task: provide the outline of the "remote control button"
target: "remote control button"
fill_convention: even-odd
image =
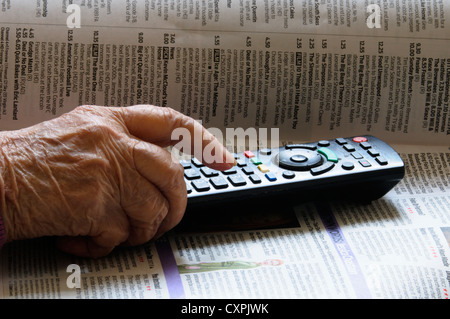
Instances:
[[[355,151],[355,149],[352,145],[348,144],[346,144],[343,146],[346,151],[351,152]]]
[[[192,191],[192,186],[191,188],[190,184],[186,183],[187,194],[190,194]]]
[[[221,172],[225,175],[229,175],[236,174],[237,172],[236,168],[234,167],[231,168],[227,170]]]
[[[258,165],[262,164],[262,163],[259,158],[255,157],[254,157],[250,159],[253,164]]]
[[[208,191],[210,188],[210,186],[207,180],[201,179],[200,180],[196,180],[191,182],[193,187],[199,192],[201,192]]]
[[[185,169],[191,168],[191,163],[189,161],[185,160],[181,160],[180,163],[183,167]]]
[[[286,145],[285,148],[286,150],[297,149],[304,149],[311,150],[315,150],[318,148],[314,145],[304,144],[288,144],[290,145]]]
[[[335,142],[336,140],[336,144],[337,143],[340,145],[347,144],[347,140],[346,140],[343,138],[336,138]]]
[[[318,149],[318,152],[326,157],[328,161],[334,162],[338,162],[338,158],[336,154],[332,151],[329,149],[325,147],[321,147],[323,148]]]
[[[295,177],[295,172],[291,171],[284,171],[282,175],[283,177],[287,179],[291,179]]]
[[[266,173],[270,171],[270,169],[264,164],[260,164],[259,166],[258,164],[258,168],[262,173]]]
[[[196,167],[202,167],[205,165],[201,162],[196,158],[192,158],[191,161]]]
[[[201,177],[201,175],[194,169],[188,169],[184,171],[184,176],[189,180],[197,179]]]
[[[272,182],[277,180],[277,179],[274,173],[270,172],[269,172],[265,174],[265,176],[268,180]]]
[[[363,137],[355,137],[354,136],[353,141],[358,143],[363,142],[367,142],[367,138]]]
[[[246,181],[242,176],[237,174],[237,175],[228,176],[228,180],[230,181],[233,186],[241,186],[246,185]]]
[[[322,140],[318,142],[318,146],[322,147],[326,147],[330,145],[330,142],[327,140]]]
[[[290,160],[297,163],[302,163],[307,161],[309,159],[305,156],[300,154],[296,154],[296,155],[291,156]]]
[[[243,167],[247,165],[245,161],[246,160],[241,159],[237,159],[236,162],[237,162],[237,166],[239,167]]]
[[[364,167],[369,167],[371,166],[370,162],[369,162],[366,160],[360,160],[359,163]]]
[[[311,174],[315,176],[321,174],[322,174],[332,169],[335,165],[333,162],[326,162],[325,164],[317,167],[312,168],[311,170]]]
[[[251,151],[245,151],[244,154],[247,158],[251,158],[255,156]]]
[[[272,152],[271,149],[265,148],[266,149],[262,149],[258,152],[262,155],[271,155]]]
[[[209,177],[218,176],[219,174],[219,172],[211,169],[207,167],[202,167],[200,170],[203,174],[205,177]]]
[[[351,162],[343,162],[341,166],[342,166],[342,168],[346,170],[350,170],[354,169],[354,164]]]
[[[354,152],[350,154],[356,159],[362,159],[363,157],[361,154],[357,152]]]
[[[223,177],[219,176],[218,176],[210,179],[211,184],[215,187],[213,188],[220,189],[226,188],[228,187],[228,183],[227,182]]]
[[[301,171],[306,171],[313,167],[321,165],[323,161],[323,157],[316,152],[304,149],[294,149],[290,150],[283,150],[278,154],[277,158],[279,166],[288,170]],[[306,161],[302,161],[304,157],[308,159]]]
[[[369,152],[367,153],[373,157],[379,156],[380,154],[377,150],[373,149],[370,149],[366,152]]]
[[[376,157],[376,161],[381,165],[387,165],[388,163],[388,162],[384,157],[380,156],[378,157]]]
[[[371,144],[370,144],[367,142],[361,142],[360,145],[362,148],[366,150],[372,147]]]
[[[249,175],[254,174],[254,170],[252,168],[248,167],[243,167],[242,170],[246,175]]]
[[[250,179],[252,183],[257,184],[261,183],[261,178],[256,174],[251,174],[253,175],[249,175],[249,179]]]

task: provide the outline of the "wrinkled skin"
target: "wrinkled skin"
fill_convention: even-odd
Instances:
[[[224,170],[232,167],[234,159],[217,140],[195,121],[169,108],[163,108],[146,105],[139,105],[125,108],[110,108],[98,106],[83,106],[52,120],[22,130],[0,133],[0,212],[4,222],[7,241],[48,236],[59,236],[58,245],[64,252],[87,257],[99,257],[108,254],[118,245],[139,245],[163,234],[175,226],[181,219],[184,213],[187,199],[182,167],[164,147],[175,144],[171,139],[171,132],[176,128],[186,128],[194,135],[194,130],[199,130],[204,134],[202,147],[215,145],[223,150],[223,160],[207,165],[213,169]]]

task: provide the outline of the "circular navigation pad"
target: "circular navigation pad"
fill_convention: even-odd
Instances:
[[[278,163],[280,167],[291,170],[301,171],[305,171],[317,166],[321,165],[323,161],[323,157],[321,155],[314,151],[303,149],[290,149],[281,151],[278,155]]]
[[[308,161],[308,157],[304,156],[305,155],[296,154],[291,156],[290,160],[297,163],[302,163]]]

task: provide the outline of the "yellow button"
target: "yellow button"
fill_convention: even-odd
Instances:
[[[270,171],[270,170],[265,164],[262,164],[258,165],[258,169],[262,172],[265,173]]]

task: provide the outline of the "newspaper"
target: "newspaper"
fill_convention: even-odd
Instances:
[[[37,0],[32,3],[2,0],[0,15],[0,130],[14,130],[56,117],[82,104],[117,106],[148,104],[172,107],[200,121],[208,128],[244,127],[279,127],[282,142],[300,142],[370,133],[394,145],[405,161],[407,175],[394,189],[382,198],[367,205],[346,202],[302,203],[296,206],[214,218],[187,216],[181,226],[159,240],[140,247],[120,249],[101,259],[81,259],[58,252],[49,238],[11,243],[1,251],[1,297],[6,298],[432,298],[448,299],[450,285],[449,247],[450,229],[449,201],[450,127],[449,115],[450,53],[448,22],[450,3],[443,1],[379,1],[374,5],[367,1],[278,1],[272,0],[184,1],[129,0],[118,2],[100,0],[64,1]]]
[[[199,120],[207,127],[278,127],[284,139],[305,141],[368,132],[392,143],[414,142],[425,144],[449,141],[449,50],[448,15],[450,2],[383,1],[368,15],[369,1],[256,1],[252,0],[206,1],[60,1],[38,0],[33,3],[2,1],[0,42],[2,47],[0,77],[1,99],[0,125],[3,130],[15,129],[57,116],[81,104],[90,104],[123,106],[144,103],[172,107]],[[78,3],[80,28],[73,28],[76,10],[68,10],[69,3]],[[378,20],[381,28],[372,27],[370,23]],[[378,12],[380,19],[368,19]]]
[[[450,216],[447,211],[450,206],[449,186],[450,156],[449,148],[424,146],[415,150],[411,147],[400,147],[401,153],[409,168],[404,180],[383,198],[363,206],[348,202],[318,203],[304,203],[290,210],[271,210],[227,216],[212,216],[199,219],[193,216],[181,230],[175,229],[160,240],[139,247],[115,250],[112,254],[100,259],[84,259],[66,255],[57,250],[50,239],[15,242],[6,246],[1,253],[3,270],[3,298],[180,298],[200,299],[204,298],[249,299],[269,298],[425,298],[448,299],[450,280]],[[70,266],[79,267],[79,285],[77,289],[74,270]]]

